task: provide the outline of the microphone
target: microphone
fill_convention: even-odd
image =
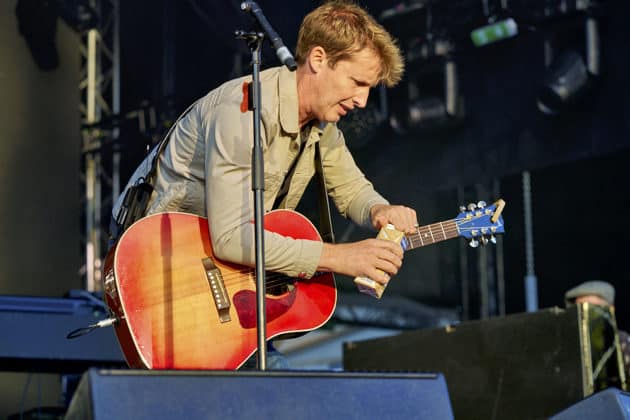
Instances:
[[[265,33],[266,33],[276,51],[276,54],[279,59],[288,69],[292,71],[296,69],[297,65],[293,56],[288,48],[284,44],[282,40],[272,27],[264,15],[261,9],[256,2],[249,1],[241,2],[241,10],[252,14]]]

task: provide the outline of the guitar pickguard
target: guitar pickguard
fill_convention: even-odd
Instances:
[[[234,306],[236,310],[241,327],[247,329],[256,328],[256,292],[249,290],[243,290],[238,292],[233,296]],[[274,298],[267,297],[265,302],[267,322],[271,322],[289,311],[295,301],[296,295],[296,289],[287,293],[283,296]]]

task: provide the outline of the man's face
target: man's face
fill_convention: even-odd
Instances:
[[[354,54],[351,58],[338,61],[332,69],[327,61],[323,67],[318,79],[317,88],[317,93],[312,111],[316,118],[321,122],[337,122],[343,116],[356,107],[363,109],[366,105],[370,88],[377,84],[381,66],[379,58],[372,49],[366,48]]]

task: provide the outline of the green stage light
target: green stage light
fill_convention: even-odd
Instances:
[[[476,47],[480,47],[516,36],[518,33],[518,27],[516,23],[511,17],[476,29],[471,32],[470,36],[473,43]]]

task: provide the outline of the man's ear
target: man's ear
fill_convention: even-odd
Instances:
[[[323,67],[327,65],[327,57],[326,52],[323,47],[319,46],[314,46],[309,52],[307,59],[308,64],[311,69],[314,73],[319,73]]]

